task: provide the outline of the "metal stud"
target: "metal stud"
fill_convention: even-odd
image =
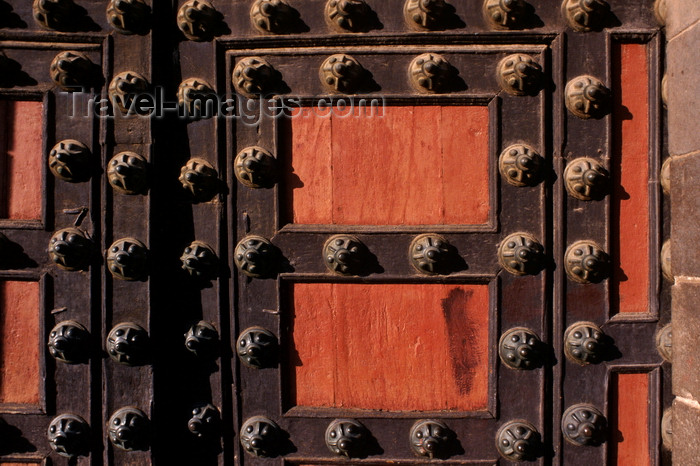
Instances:
[[[654,13],[658,23],[661,26],[665,26],[667,17],[667,0],[655,0],[654,5]]]
[[[234,173],[239,182],[245,186],[253,189],[262,188],[268,188],[273,187],[277,179],[277,160],[269,152],[262,148],[257,146],[252,146],[244,149],[237,155],[234,161]]]
[[[283,33],[288,32],[290,28],[299,17],[298,12],[283,0],[256,0],[251,7],[250,14],[251,22],[256,29],[264,33]]]
[[[253,278],[266,278],[275,275],[277,270],[277,263],[279,255],[277,249],[266,239],[260,236],[250,235],[241,240],[237,245],[234,252],[234,261],[241,273]]]
[[[495,29],[515,29],[521,27],[526,6],[524,0],[485,0],[482,9],[485,20]]]
[[[661,423],[661,427],[662,445],[665,450],[669,451],[673,451],[673,408],[672,406],[664,410],[662,417]]]
[[[106,13],[107,20],[116,31],[122,34],[143,34],[147,33],[150,27],[150,23],[151,9],[144,0],[110,0]]]
[[[538,62],[532,57],[526,54],[512,54],[502,59],[499,63],[497,69],[497,76],[499,84],[504,91],[510,94],[519,96],[536,94],[542,88],[542,68]]]
[[[51,448],[59,455],[64,457],[73,458],[80,456],[88,456],[90,443],[90,429],[88,423],[80,416],[73,414],[62,414],[55,417],[51,422],[48,428],[47,435]]]
[[[147,331],[137,324],[130,322],[125,322],[115,325],[107,336],[106,345],[107,352],[113,360],[123,364],[133,366],[143,364],[147,357],[148,339]]]
[[[33,17],[40,26],[47,29],[56,30],[63,30],[72,23],[72,14],[75,8],[75,3],[71,0],[34,0],[32,8]]]
[[[585,284],[592,283],[598,283],[607,278],[610,273],[610,259],[608,255],[597,243],[587,240],[582,240],[574,243],[567,248],[565,255],[565,268],[567,275],[572,281]]]
[[[53,82],[63,90],[68,92],[81,91],[90,86],[93,82],[93,73],[94,65],[85,53],[74,51],[65,51],[56,55],[52,61],[49,68],[49,73]]]
[[[266,95],[274,90],[279,79],[279,74],[268,61],[260,57],[247,57],[241,59],[235,66],[232,76],[232,82],[237,93],[249,98],[254,98],[259,95]]]
[[[56,232],[50,240],[48,250],[50,258],[59,268],[70,271],[85,270],[89,266],[93,249],[93,244],[87,237],[84,232],[76,228],[66,228]]]
[[[656,340],[656,346],[657,350],[664,360],[668,362],[672,362],[672,324],[670,323],[663,327],[657,332],[655,340]]]
[[[670,195],[671,191],[670,180],[670,169],[673,158],[669,156],[662,165],[659,178],[662,189],[664,194]]]
[[[190,245],[185,248],[180,258],[182,265],[182,269],[186,271],[191,277],[202,280],[207,281],[215,279],[218,275],[219,263],[218,257],[212,247],[205,243],[200,241],[193,241]]]
[[[83,182],[89,180],[91,176],[92,155],[88,147],[81,142],[73,139],[67,139],[58,142],[49,152],[48,161],[49,168],[53,175],[59,179],[73,183]]]
[[[243,331],[239,336],[236,343],[236,349],[239,359],[247,366],[256,369],[260,369],[270,367],[274,365],[277,354],[278,341],[276,336],[271,332],[261,327],[252,327]]]
[[[420,30],[429,29],[436,29],[440,27],[443,22],[448,6],[444,0],[406,0],[404,7],[404,17],[407,23],[411,28]]]
[[[130,281],[145,280],[148,274],[148,251],[145,245],[140,241],[134,238],[123,238],[116,241],[109,247],[106,260],[107,266],[113,277],[122,280]]]
[[[610,14],[610,6],[603,0],[564,0],[561,7],[563,15],[570,27],[576,31],[581,32],[597,31],[603,28]]]
[[[517,327],[509,330],[502,335],[499,341],[499,356],[503,364],[513,369],[523,369],[525,370],[534,369],[541,366],[543,357],[542,350],[543,345],[539,338],[532,330],[522,327]]]
[[[135,98],[147,92],[149,87],[149,83],[145,77],[139,73],[132,71],[126,71],[118,74],[113,78],[109,85],[108,91],[112,105],[116,106],[123,114],[130,115],[134,115],[136,109],[132,108]]]
[[[148,164],[146,158],[138,154],[130,151],[126,151],[117,154],[108,162],[107,175],[110,184],[114,190],[120,193],[130,195],[144,193],[147,188],[147,168]]]
[[[540,445],[540,435],[536,428],[528,422],[523,420],[513,420],[501,426],[496,435],[496,447],[500,455],[507,460],[516,462],[525,461],[530,461],[535,459]]]
[[[90,336],[86,328],[81,324],[72,320],[69,320],[58,323],[50,332],[47,345],[49,352],[56,360],[70,364],[76,364],[86,362],[89,356],[89,340]]]
[[[137,408],[133,407],[124,407],[113,413],[108,422],[108,433],[111,443],[116,447],[126,451],[147,450],[149,443],[149,427],[150,421],[144,412]]]
[[[185,345],[186,349],[198,357],[205,358],[211,358],[216,355],[219,345],[219,335],[217,330],[211,323],[204,321],[200,321],[192,325],[185,335]]]
[[[355,93],[361,87],[363,79],[365,75],[365,71],[356,59],[349,55],[345,54],[335,54],[327,58],[322,64],[319,70],[319,77],[323,85],[330,91],[349,94]]]
[[[672,271],[671,262],[671,240],[667,239],[663,244],[661,249],[660,256],[660,263],[663,277],[670,282],[673,283],[675,282],[675,278]]]
[[[367,440],[367,429],[359,421],[352,419],[335,419],[328,425],[325,435],[325,443],[329,450],[336,455],[350,458],[360,456]]]
[[[611,94],[609,89],[605,87],[603,83],[595,77],[587,75],[583,75],[575,78],[568,82],[565,89],[565,103],[570,112],[581,119],[598,118],[602,117],[609,111],[611,98]]]
[[[218,433],[221,418],[220,413],[216,406],[210,403],[203,403],[195,406],[192,410],[192,415],[188,423],[188,430],[194,435],[199,438],[212,437]]]
[[[607,432],[607,421],[601,412],[595,406],[588,404],[578,404],[570,407],[565,411],[562,417],[561,428],[565,440],[574,445],[579,446],[594,446],[599,445],[604,442]]]
[[[323,255],[326,266],[330,271],[342,275],[358,275],[362,270],[363,262],[367,255],[367,250],[364,244],[355,237],[348,235],[334,235],[325,242],[323,249]]]
[[[668,75],[669,74],[665,73],[662,78],[661,85],[661,98],[664,108],[667,108],[668,104]]]
[[[198,42],[203,41],[211,41],[217,34],[217,30],[221,21],[222,15],[213,6],[208,0],[189,0],[181,6],[178,11],[176,20],[179,29],[187,39]]]
[[[595,324],[591,322],[579,322],[572,325],[565,331],[564,338],[564,351],[566,356],[570,361],[583,366],[589,364],[595,364],[604,360],[605,355],[607,348],[607,338],[601,329]]]
[[[209,202],[218,193],[220,184],[217,172],[209,162],[200,158],[191,158],[181,169],[179,180],[183,187],[189,194],[194,202]]]
[[[242,425],[239,436],[241,444],[246,452],[255,457],[267,457],[275,455],[277,439],[280,437],[281,431],[279,427],[275,422],[268,418],[263,416],[255,416],[246,420]]]
[[[540,182],[542,178],[542,168],[544,164],[544,160],[535,149],[530,146],[523,144],[515,144],[506,148],[501,154],[499,158],[499,170],[503,178],[510,184],[517,187],[530,186],[534,186]]]
[[[591,158],[583,157],[574,160],[567,164],[564,174],[565,186],[568,193],[573,197],[580,200],[586,201],[603,199],[609,190],[610,182],[610,177],[608,171],[596,160]]]
[[[325,14],[326,20],[330,27],[339,32],[358,32],[366,30],[369,20],[368,16],[371,12],[370,7],[366,4],[365,0],[328,0],[325,7]]]
[[[431,275],[450,273],[447,266],[450,258],[450,247],[449,243],[444,237],[434,234],[423,234],[414,238],[409,248],[409,258],[413,266],[418,272]]]
[[[409,67],[409,78],[414,88],[421,92],[432,93],[439,93],[449,91],[450,86],[456,74],[455,70],[443,56],[435,53],[424,53],[413,59]]]
[[[444,458],[453,434],[443,421],[431,419],[424,419],[416,421],[410,430],[409,439],[411,448],[414,453],[419,456],[427,457],[431,459],[438,458]]]
[[[510,235],[503,240],[499,246],[498,255],[500,265],[508,272],[515,275],[536,275],[542,269],[544,260],[544,248],[534,236],[528,233],[519,232]]]
[[[177,94],[179,107],[184,110],[185,116],[197,118],[208,118],[213,116],[214,108],[210,106],[214,103],[215,92],[210,84],[203,79],[195,78],[190,78],[185,80],[179,85]]]

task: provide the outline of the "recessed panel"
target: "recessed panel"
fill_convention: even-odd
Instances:
[[[651,464],[650,452],[649,413],[650,394],[649,393],[650,377],[649,373],[612,373],[610,384],[610,415],[611,439],[609,445],[610,464],[622,466],[628,465],[643,466]]]
[[[33,220],[41,218],[42,196],[42,175],[43,103],[34,101],[0,100],[0,219]]]
[[[647,44],[625,43],[613,43],[613,96],[614,102],[611,164],[612,174],[612,248],[614,264],[611,285],[611,302],[613,312],[626,313],[649,313],[650,262],[649,249],[650,240],[649,164],[649,87]]]
[[[307,108],[298,109],[288,123],[290,150],[282,193],[285,222],[299,224],[381,225],[478,225],[487,223],[489,218],[489,109],[484,106],[388,106],[374,112],[366,108],[358,108],[342,115],[330,111],[321,113]]]
[[[40,374],[39,369],[39,341],[40,337],[39,324],[40,309],[39,302],[39,283],[30,281],[0,281],[0,403],[37,405],[39,401]]]
[[[478,411],[487,409],[489,364],[489,285],[296,283],[289,286],[290,326],[285,394],[290,407],[313,407],[400,411]]]

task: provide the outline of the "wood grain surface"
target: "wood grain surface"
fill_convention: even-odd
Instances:
[[[486,409],[488,396],[489,298],[488,285],[402,284],[334,284],[298,283],[290,286],[293,315],[289,352],[291,404],[295,406],[349,408],[400,411],[425,410],[449,410],[472,411]]]
[[[383,116],[362,116],[359,109],[351,116],[321,116],[311,111],[291,118],[291,154],[283,190],[287,203],[286,220],[298,224],[378,225],[465,224],[485,224],[489,214],[489,148],[488,144],[489,112],[486,106],[386,106]]]

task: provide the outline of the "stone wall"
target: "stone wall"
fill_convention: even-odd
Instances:
[[[700,347],[699,342],[700,330],[700,0],[666,0],[667,80],[668,121],[671,182],[671,264],[674,277],[672,313],[673,363],[673,392],[675,396],[673,407],[673,464],[684,465],[699,464],[700,456],[696,447],[697,440],[700,436]]]

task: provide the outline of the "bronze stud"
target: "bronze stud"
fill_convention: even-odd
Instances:
[[[72,139],[67,139],[58,142],[49,152],[48,161],[49,168],[55,177],[68,182],[74,183],[83,182],[89,180],[91,173],[92,154],[86,145],[79,141]]]
[[[604,86],[602,82],[593,76],[586,75],[582,75],[568,82],[565,89],[565,103],[570,112],[581,119],[598,118],[602,117],[609,111],[611,98],[610,90]]]
[[[257,189],[260,188],[271,188],[275,183],[277,179],[277,160],[269,152],[262,148],[257,146],[252,146],[244,149],[237,155],[234,161],[234,174],[240,183],[249,188]]]
[[[421,92],[430,93],[439,93],[448,91],[456,74],[455,70],[443,56],[435,53],[424,53],[413,59],[409,67],[409,78],[414,88]]]
[[[566,441],[577,446],[594,446],[599,445],[605,441],[607,426],[607,421],[601,412],[595,407],[589,404],[578,404],[570,407],[565,411],[562,417],[561,427],[563,435]]]
[[[219,429],[221,416],[217,407],[210,403],[202,403],[195,406],[192,410],[192,415],[188,423],[188,430],[194,435],[199,438],[210,438],[217,434]]]
[[[151,7],[143,0],[110,0],[106,13],[107,20],[114,29],[118,32],[125,35],[136,34],[143,34],[147,33],[150,27]]]
[[[255,416],[246,420],[241,427],[239,435],[240,442],[246,452],[255,457],[270,457],[276,453],[277,441],[280,437],[281,431],[279,427],[275,422],[268,418],[263,416]]]
[[[363,79],[365,75],[365,71],[356,59],[346,54],[336,54],[329,57],[324,61],[319,70],[319,77],[325,88],[331,91],[340,93],[351,94],[355,93],[361,87]]]
[[[534,95],[541,89],[542,83],[542,68],[538,62],[532,57],[526,54],[512,54],[502,59],[499,63],[497,69],[497,75],[498,81],[502,89],[510,94],[519,96],[526,95]]]
[[[594,283],[598,283],[607,278],[610,273],[610,259],[607,253],[595,242],[588,240],[581,240],[570,245],[567,249],[565,255],[565,269],[569,279],[575,282],[585,284]]]
[[[583,156],[568,163],[564,173],[565,187],[570,196],[583,201],[599,200],[603,199],[609,190],[610,184],[610,176],[608,172],[597,160]]]
[[[411,449],[418,456],[427,457],[431,459],[437,458],[440,459],[446,456],[449,445],[454,434],[443,421],[432,419],[417,420],[411,428],[409,436]]]
[[[517,462],[534,460],[540,447],[540,435],[536,428],[528,422],[523,420],[515,420],[506,423],[500,427],[496,435],[496,447],[500,455],[507,460]]]
[[[149,427],[150,421],[144,412],[137,408],[133,407],[124,407],[113,413],[108,422],[108,433],[111,443],[116,447],[126,451],[147,450],[149,443]]]
[[[582,366],[599,363],[603,361],[606,355],[608,345],[606,336],[602,330],[595,324],[591,322],[577,322],[569,327],[565,332],[564,337],[564,351],[567,358],[571,361]]]
[[[88,456],[90,447],[90,429],[88,423],[80,416],[73,414],[62,414],[54,418],[49,425],[47,435],[51,448],[59,455],[64,457],[73,458],[80,456]]]
[[[252,327],[243,331],[239,336],[236,343],[236,348],[237,354],[242,363],[251,368],[259,369],[271,367],[276,361],[278,343],[277,338],[273,333],[261,327]]]
[[[581,32],[598,31],[605,27],[610,15],[610,6],[603,0],[564,0],[561,7],[562,13],[568,24],[574,31]]]
[[[544,162],[544,159],[538,154],[536,150],[529,146],[524,144],[515,144],[506,148],[501,154],[499,158],[499,170],[505,181],[514,186],[520,187],[527,186],[534,186],[541,181]]]
[[[534,236],[528,233],[520,232],[509,235],[503,240],[499,247],[498,254],[499,262],[505,270],[514,275],[537,275],[542,268],[544,260],[544,248]]]
[[[482,10],[485,21],[496,29],[514,29],[522,27],[526,6],[524,0],[484,0]]]
[[[217,29],[221,20],[221,15],[208,0],[189,0],[180,7],[177,14],[177,24],[180,30],[187,39],[198,42],[205,41],[211,41],[217,34]]]
[[[130,322],[124,322],[115,325],[109,333],[106,340],[106,351],[113,360],[122,364],[132,366],[140,365],[146,362],[149,339],[146,330],[137,324]]]
[[[110,184],[114,190],[120,193],[129,195],[138,194],[145,192],[147,188],[147,168],[148,164],[145,158],[139,154],[128,151],[116,154],[108,163],[107,176]]]
[[[84,270],[88,268],[93,250],[93,245],[84,232],[76,228],[66,228],[56,232],[50,240],[48,252],[51,259],[59,268],[70,271]]]
[[[109,248],[107,252],[106,262],[108,269],[114,278],[127,281],[137,281],[146,280],[148,273],[148,251],[145,245],[139,240],[132,238],[123,238],[114,242]]]
[[[499,341],[499,356],[503,364],[512,369],[523,370],[534,369],[541,366],[543,355],[542,353],[543,345],[538,336],[532,330],[522,327],[516,327],[505,332],[501,337]]]

